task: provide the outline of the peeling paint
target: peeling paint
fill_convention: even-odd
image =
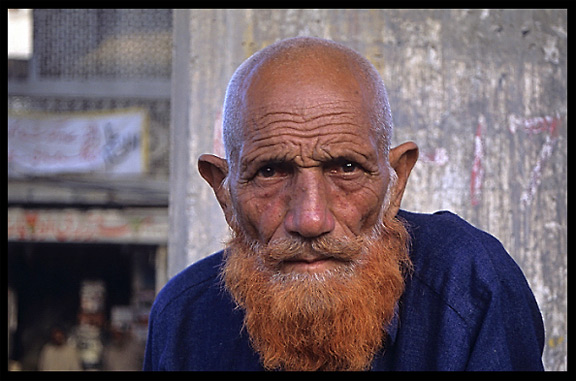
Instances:
[[[222,112],[218,111],[214,122],[213,135],[213,145],[212,149],[214,154],[221,157],[225,157],[225,150],[223,140],[223,125]]]
[[[482,136],[486,122],[485,118],[482,114],[479,118],[475,136],[474,139],[474,159],[471,174],[470,186],[471,202],[472,206],[478,205],[480,201],[482,185],[484,173],[483,162],[484,154],[484,150]]]
[[[546,139],[542,146],[537,160],[530,173],[530,178],[527,185],[520,196],[520,201],[523,208],[529,206],[534,198],[541,181],[542,173],[543,169],[553,153],[558,139],[558,127],[561,121],[560,118],[551,116],[528,118],[521,118],[515,115],[510,115],[509,120],[509,130],[514,135],[519,129],[529,135],[537,135],[543,133],[547,134]]]
[[[543,117],[525,118],[521,118],[513,114],[509,116],[509,129],[511,133],[515,134],[517,130],[521,129],[521,130],[530,135],[533,135],[545,132],[549,133],[551,135],[557,135],[557,128],[561,120],[557,117],[547,116]]]
[[[439,166],[444,166],[449,162],[449,158],[448,153],[446,149],[442,147],[435,149],[431,151],[425,152],[420,155],[419,160],[424,163]]]
[[[542,147],[537,161],[532,170],[529,182],[526,188],[522,193],[520,198],[523,208],[531,204],[534,197],[541,182],[543,168],[548,161],[554,150],[558,139],[555,137],[548,135],[545,142]]]

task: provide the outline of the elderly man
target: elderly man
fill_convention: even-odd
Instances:
[[[224,141],[227,159],[202,154],[198,170],[214,191],[233,233],[226,249],[192,265],[172,279],[159,295],[151,312],[144,370],[542,370],[543,328],[540,312],[521,270],[494,237],[476,229],[452,213],[417,214],[399,210],[404,188],[418,155],[417,145],[410,142],[391,149],[392,118],[384,85],[375,68],[357,53],[335,42],[312,38],[297,38],[277,42],[252,56],[238,68],[228,87],[224,107]]]

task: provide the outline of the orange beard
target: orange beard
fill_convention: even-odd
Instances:
[[[395,218],[378,226],[370,237],[359,237],[353,240],[316,239],[312,242],[295,239],[277,241],[262,245],[249,241],[244,233],[237,230],[226,253],[223,275],[225,285],[239,306],[245,310],[244,324],[265,368],[288,370],[364,370],[369,367],[375,354],[383,345],[385,338],[385,330],[393,318],[395,306],[404,289],[403,271],[409,269],[408,246],[409,236],[403,224]],[[283,261],[307,251],[340,260],[335,268],[321,272],[309,273],[281,272]]]

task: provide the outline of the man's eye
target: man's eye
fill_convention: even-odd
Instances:
[[[270,165],[265,165],[267,166],[264,166],[258,170],[258,175],[265,178],[269,178],[275,176],[277,172],[277,170],[274,166]]]
[[[256,174],[256,177],[263,178],[279,178],[287,176],[290,170],[289,166],[284,163],[268,163],[259,168]]]
[[[359,170],[363,168],[357,163],[353,161],[344,160],[334,163],[330,168],[330,172],[336,175],[349,175],[359,173]]]
[[[341,168],[344,173],[351,173],[355,171],[359,168],[358,164],[353,162],[346,162],[342,164]]]

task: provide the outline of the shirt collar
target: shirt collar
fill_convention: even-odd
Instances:
[[[394,310],[394,315],[387,329],[388,339],[386,345],[388,347],[393,346],[395,342],[396,339],[399,322],[399,308],[398,301],[395,305]]]

